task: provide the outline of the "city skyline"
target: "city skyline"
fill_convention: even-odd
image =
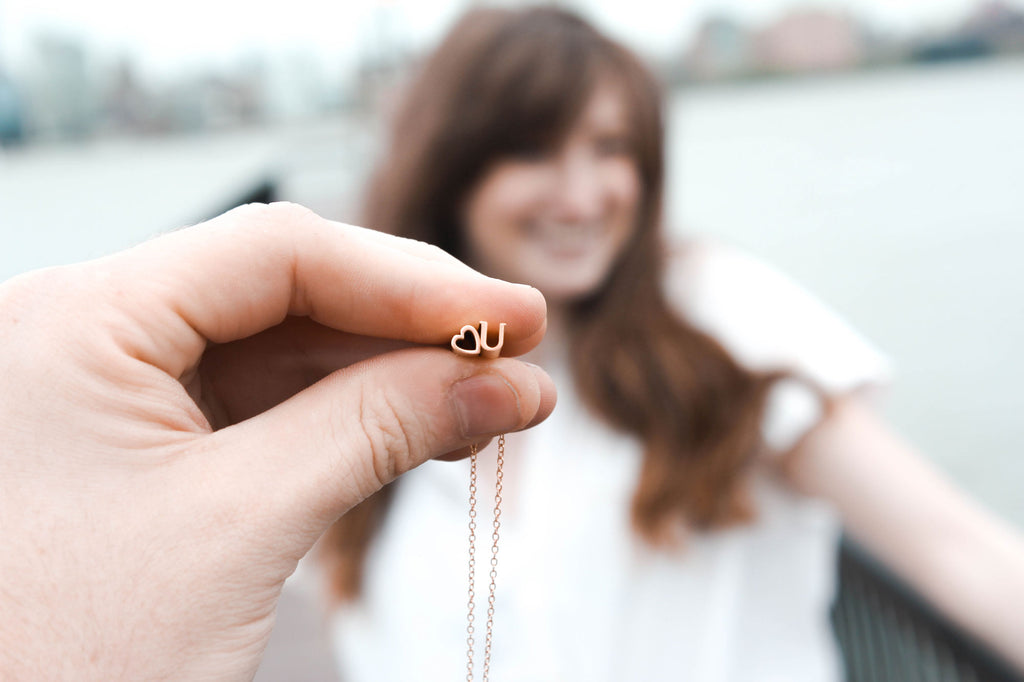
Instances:
[[[463,9],[474,3],[463,0],[438,0],[430,3],[396,0],[382,2],[325,4],[316,0],[291,0],[287,12],[264,10],[239,0],[177,0],[172,4],[127,3],[122,0],[92,0],[87,4],[74,0],[0,0],[0,62],[16,66],[28,58],[33,38],[42,32],[63,35],[85,42],[108,58],[128,57],[152,75],[168,74],[202,65],[231,62],[247,54],[266,52],[284,53],[302,51],[315,54],[330,71],[351,69],[373,51],[392,49],[418,50],[435,41]],[[728,14],[748,24],[769,23],[790,9],[812,6],[847,9],[885,32],[900,33],[940,30],[962,18],[980,3],[976,0],[697,0],[667,6],[661,0],[594,0],[561,3],[582,11],[599,26],[651,57],[664,57],[678,51],[710,14]],[[1024,8],[1024,0],[1009,0],[1008,4]]]
[[[429,47],[401,28],[408,19],[394,2],[381,10],[360,34],[363,41],[352,63],[328,62],[312,43],[277,51],[259,42],[234,52],[219,62],[204,55],[184,35],[181,40],[193,61],[155,76],[140,55],[81,33],[49,29],[30,32],[28,56],[24,63],[0,63],[0,145],[51,139],[81,139],[104,134],[162,134],[309,119],[342,111],[378,111],[394,94],[409,66]],[[880,68],[910,63],[1024,54],[1024,0],[949,0],[966,3],[967,11],[942,24],[917,24],[913,30],[900,33],[845,3],[785,3],[784,10],[761,19],[733,14],[716,2],[717,11],[695,12],[697,28],[662,52],[642,51],[662,80],[672,88],[703,82]],[[284,29],[275,36],[281,42],[289,33]]]

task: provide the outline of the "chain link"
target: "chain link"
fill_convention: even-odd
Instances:
[[[475,641],[474,637],[475,629],[474,625],[475,593],[475,576],[476,562],[475,558],[476,522],[477,445],[473,444],[470,451],[469,522],[468,602],[467,627],[467,682],[473,682],[474,674],[474,655]]]
[[[489,682],[490,665],[493,639],[493,623],[495,608],[495,591],[498,559],[497,558],[499,541],[502,494],[503,466],[505,450],[505,435],[501,434],[498,440],[498,453],[496,465],[496,478],[493,517],[493,523],[488,595],[488,603],[482,677],[482,682]],[[467,628],[467,682],[473,682],[474,675],[475,621],[476,517],[477,467],[478,451],[476,445],[472,445],[470,459],[469,561],[468,566],[469,578]]]

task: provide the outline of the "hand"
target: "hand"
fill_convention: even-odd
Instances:
[[[554,406],[554,385],[539,369],[513,359],[466,359],[439,347],[466,323],[507,321],[505,354],[522,354],[538,343],[546,326],[544,300],[536,290],[484,277],[430,246],[328,221],[294,205],[252,205],[97,261],[29,273],[0,284],[0,679],[252,679],[272,627],[276,598],[298,561],[337,517],[396,476],[435,456],[464,454],[469,444],[542,421]]]

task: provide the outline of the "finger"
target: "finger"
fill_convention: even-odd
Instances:
[[[243,338],[280,323],[288,315],[307,316],[328,327],[357,334],[429,344],[445,344],[464,324],[484,321],[507,323],[505,353],[519,354],[534,346],[545,323],[544,299],[535,289],[488,278],[427,248],[410,244],[395,247],[402,240],[352,226],[327,221],[305,209],[287,204],[245,206],[198,226],[171,233],[103,261],[104,272],[122,302],[134,305],[135,317],[143,332],[125,342],[134,354],[178,377],[198,359],[207,340],[221,343]]]
[[[225,344],[216,344],[206,350],[195,373],[186,373],[181,379],[197,402],[212,427],[216,429],[245,420],[265,411],[341,368],[384,353],[414,346],[409,342],[356,335],[331,329],[306,318],[290,316],[283,323],[252,336]]]
[[[402,473],[431,458],[455,451],[503,432],[520,430],[547,417],[555,403],[555,388],[549,377],[538,367],[503,357],[489,362],[461,358],[441,349],[416,348],[397,351],[343,369],[263,414],[210,435],[199,461],[201,466],[216,469],[200,474],[204,480],[232,482],[216,490],[237,489],[240,478],[246,481],[245,495],[266,501],[259,512],[268,524],[303,529],[310,545],[339,515]]]
[[[373,230],[368,230],[367,234],[385,244],[425,259],[438,261],[465,268],[473,272],[477,272],[464,263],[442,249],[434,245],[416,240],[408,239]],[[531,335],[519,342],[521,345],[514,344],[509,346],[505,354],[509,356],[518,355],[535,346],[542,340],[546,331],[546,317],[544,324]]]
[[[554,384],[546,385],[547,375],[543,374],[541,383],[545,383],[541,393],[541,402],[534,417],[524,428],[532,428],[546,419],[552,412],[556,404],[557,396]],[[457,461],[470,456],[472,445],[462,447],[457,450],[440,455],[434,458],[445,461]],[[482,441],[477,441],[475,445],[478,451],[483,451],[493,439],[489,438]]]
[[[267,410],[339,369],[374,356],[414,345],[408,342],[362,336],[335,330],[303,317],[288,317],[283,323],[252,336],[225,344],[216,344],[207,349],[194,376],[187,374],[182,379],[204,411],[213,428],[219,428],[248,419]],[[199,391],[192,385],[190,381],[198,382]]]
[[[467,265],[439,247],[428,243],[413,239],[400,237],[371,228],[366,231],[366,237],[377,241],[383,245],[400,250],[412,255],[428,260],[432,260],[446,263],[467,269],[476,272]]]

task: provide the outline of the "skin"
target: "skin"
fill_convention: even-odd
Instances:
[[[868,550],[957,623],[989,645],[1011,663],[1024,671],[1024,540],[1019,532],[969,499],[907,442],[898,436],[861,395],[842,396],[835,411],[823,421],[791,452],[780,457],[782,476],[800,492],[829,500],[839,511],[849,532]],[[472,262],[483,271],[511,281],[526,282],[540,289],[548,299],[551,330],[545,348],[565,342],[561,311],[566,303],[593,290],[603,281],[629,238],[641,190],[636,166],[628,150],[629,133],[626,104],[613,88],[599,88],[560,148],[534,158],[498,160],[470,194],[463,219]],[[543,364],[543,347],[530,356]],[[567,233],[563,242],[556,232]]]
[[[528,282],[540,290],[553,310],[599,287],[634,230],[641,188],[636,162],[630,150],[627,111],[617,89],[607,86],[597,89],[560,147],[523,158],[500,159],[485,173],[467,199],[464,213],[470,262],[483,271],[509,281]]]
[[[463,359],[443,347],[467,320],[507,321],[506,352],[523,353],[537,345],[545,330],[545,303],[537,290],[484,277],[432,247],[331,222],[293,205],[253,205],[97,261],[30,273],[0,284],[0,504],[3,544],[0,562],[0,679],[251,680],[269,636],[281,586],[320,535],[345,511],[395,477],[434,456],[464,456],[470,444],[535,424],[549,415],[556,397],[550,379],[538,368],[511,358]]]
[[[834,412],[815,429],[782,461],[787,479],[801,492],[829,500],[839,511],[849,533],[867,549],[953,621],[985,643],[1019,671],[1024,671],[1024,539],[1019,531],[971,499],[908,442],[897,434],[865,400],[855,394],[842,398]]]
[[[510,281],[529,283],[543,293],[548,305],[547,339],[526,357],[543,366],[550,351],[563,345],[565,304],[599,287],[633,233],[642,188],[636,161],[630,150],[628,113],[619,90],[610,83],[597,88],[559,147],[530,155],[498,159],[481,177],[465,199],[462,216],[469,262],[482,272]],[[503,477],[510,490],[517,489],[522,472],[518,464],[519,442],[515,437],[507,439]],[[516,514],[519,496],[509,494],[504,501],[504,513]]]

